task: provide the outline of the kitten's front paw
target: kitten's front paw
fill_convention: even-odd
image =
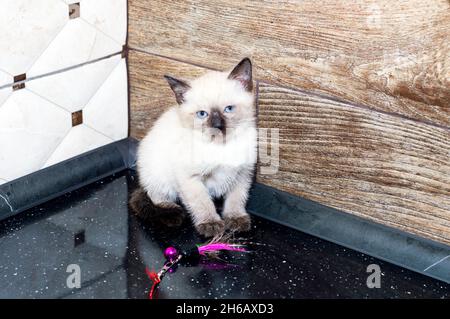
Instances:
[[[210,221],[202,223],[196,226],[197,231],[202,235],[206,237],[212,237],[217,236],[223,234],[225,229],[225,225],[223,221],[221,220],[212,220],[214,221]]]
[[[250,230],[251,226],[251,220],[249,215],[242,215],[238,216],[235,216],[225,217],[224,222],[225,220],[225,228],[233,232],[245,232]]]

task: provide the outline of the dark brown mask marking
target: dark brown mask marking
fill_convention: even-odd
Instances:
[[[225,119],[221,113],[221,112],[217,110],[213,110],[210,115],[208,121],[208,125],[212,128],[213,128],[220,130],[225,136],[226,130],[226,124]]]

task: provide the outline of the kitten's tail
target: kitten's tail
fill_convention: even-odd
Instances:
[[[146,192],[142,187],[138,187],[132,194],[129,203],[131,208],[134,212],[136,216],[147,222],[162,224],[169,227],[176,227],[181,225],[187,215],[183,208],[175,203],[169,203],[163,207],[155,205],[149,197]]]

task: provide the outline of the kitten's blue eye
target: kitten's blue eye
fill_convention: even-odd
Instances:
[[[235,107],[233,106],[235,105],[228,105],[230,106],[226,106],[224,110],[225,113],[228,113],[233,112]]]
[[[207,117],[208,115],[209,114],[205,111],[201,110],[200,112],[199,110],[196,114],[198,118],[203,119]]]

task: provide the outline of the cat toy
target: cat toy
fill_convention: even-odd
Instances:
[[[197,245],[189,249],[179,251],[174,247],[167,247],[164,252],[164,256],[166,261],[159,272],[151,271],[146,267],[145,272],[146,270],[147,275],[152,282],[152,286],[149,292],[149,299],[153,299],[155,291],[157,287],[165,275],[173,271],[177,264],[180,264],[188,266],[192,266],[198,264],[202,257],[213,258],[220,252],[224,251],[247,252],[246,248],[240,244],[233,244],[217,242],[201,245]]]

